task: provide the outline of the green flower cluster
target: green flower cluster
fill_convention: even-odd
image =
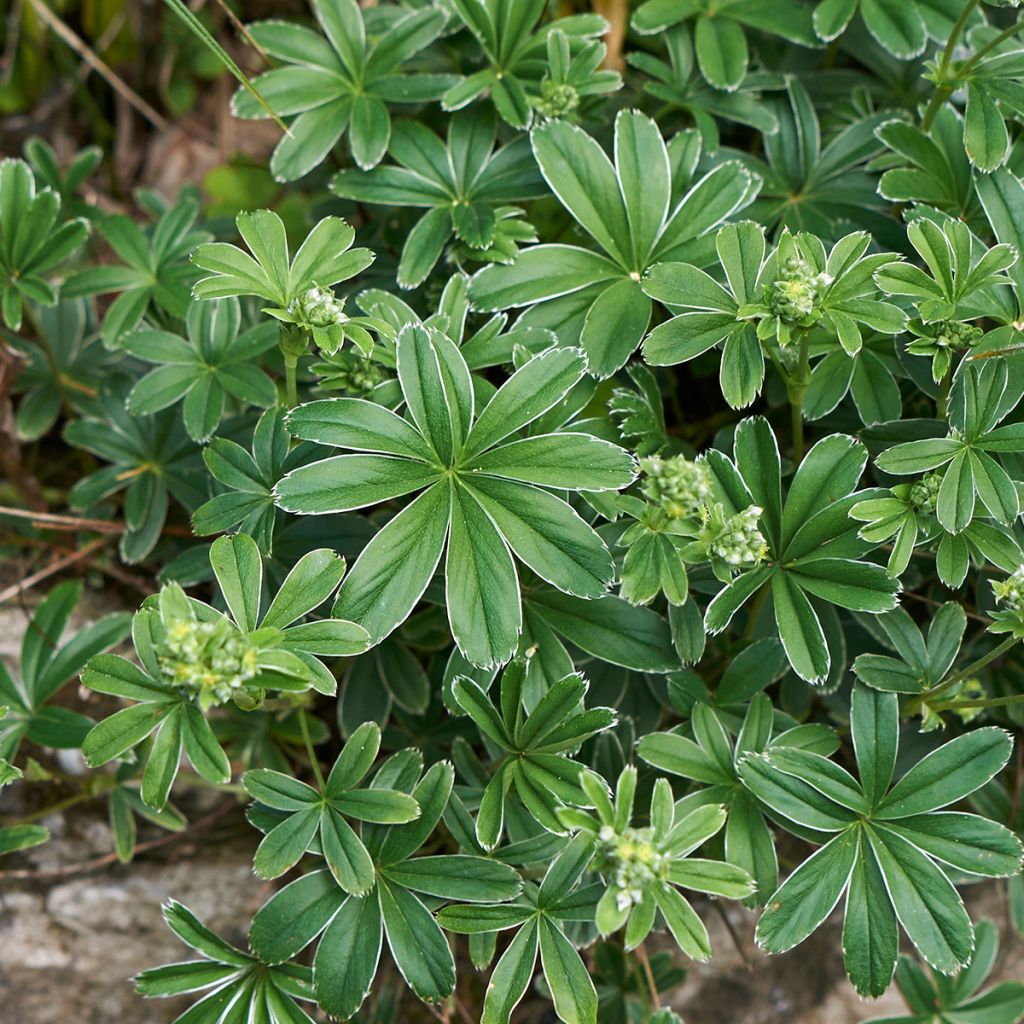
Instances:
[[[671,858],[655,846],[653,828],[627,828],[619,832],[609,825],[603,825],[598,834],[598,846],[593,866],[609,880],[615,894],[616,907],[621,913],[642,902],[646,890],[656,881],[667,881]]]
[[[981,339],[983,332],[979,327],[953,319],[945,319],[929,324],[923,324],[918,321],[910,321],[910,330],[917,335],[907,346],[907,352],[912,355],[932,358],[932,378],[937,382],[941,381],[951,368],[953,353],[972,347]]]
[[[716,503],[705,507],[702,517],[702,525],[698,539],[711,563],[723,562],[729,567],[757,564],[763,560],[768,550],[766,541],[758,526],[763,509],[753,505],[733,515],[726,515],[721,504]]]
[[[943,475],[937,472],[930,472],[923,476],[910,487],[909,500],[914,509],[922,513],[931,514],[935,512],[939,489],[942,483]]]
[[[551,119],[567,117],[577,110],[580,102],[579,93],[573,85],[546,78],[541,82],[541,96],[535,107],[544,117]]]
[[[642,489],[647,498],[659,505],[671,519],[679,519],[701,515],[712,493],[712,476],[705,462],[688,460],[683,456],[673,456],[665,459],[656,456],[641,460],[641,467],[645,475]]]
[[[343,350],[333,354],[325,354],[323,362],[316,364],[312,369],[322,377],[321,386],[324,390],[341,391],[349,395],[368,396],[385,378],[385,371],[378,363],[356,351]]]
[[[167,682],[184,690],[203,710],[232,701],[243,707],[253,707],[260,702],[250,685],[259,672],[256,648],[240,635],[229,620],[221,616],[217,621],[199,621],[190,607],[185,615],[179,603],[175,602],[175,619],[165,623],[164,635],[156,645],[156,652],[162,675]]]
[[[993,581],[992,586],[996,601],[1004,612],[1024,612],[1024,566],[1021,566],[1004,581]]]
[[[825,290],[833,279],[824,272],[818,273],[802,256],[790,255],[782,264],[777,278],[768,285],[768,305],[772,314],[787,324],[804,327],[812,326],[821,316],[821,301]]]
[[[326,329],[334,325],[345,323],[348,318],[344,311],[344,300],[339,300],[331,290],[318,286],[312,286],[291,303],[289,310],[297,326],[307,330]]]

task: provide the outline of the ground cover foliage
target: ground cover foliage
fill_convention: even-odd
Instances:
[[[274,118],[285,128],[268,161],[280,201],[224,216],[190,188],[173,197],[140,191],[133,214],[104,212],[81,194],[101,155],[88,149],[64,166],[42,139],[0,163],[0,307],[6,351],[18,361],[10,432],[21,453],[73,452],[73,476],[48,510],[37,507],[29,468],[8,483],[26,498],[11,545],[47,542],[47,514],[85,540],[117,535],[119,562],[152,590],[138,608],[69,632],[81,581],[52,584],[31,620],[16,669],[0,668],[0,785],[70,785],[47,767],[48,750],[79,750],[88,769],[75,800],[106,800],[118,859],[131,861],[140,830],[187,830],[176,796],[197,785],[233,794],[256,834],[253,891],[266,887],[243,949],[210,932],[192,909],[169,903],[166,922],[196,956],[137,977],[143,996],[190,996],[179,1024],[508,1020],[673,1024],[670,995],[687,963],[714,956],[705,921],[716,899],[742,906],[767,953],[790,951],[838,912],[846,973],[865,998],[899,985],[912,1020],[1012,1024],[1024,1015],[1024,984],[983,987],[997,955],[997,929],[967,915],[961,891],[1000,878],[1013,928],[1024,936],[1022,729],[1024,725],[1024,145],[1024,32],[1013,3],[952,0],[660,0],[580,6],[531,0],[314,1],[292,18],[258,21],[217,43],[202,20],[172,0],[168,7],[240,84],[231,111],[242,122]],[[0,827],[0,854],[47,841],[39,813]]]

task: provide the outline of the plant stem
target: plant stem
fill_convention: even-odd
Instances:
[[[302,330],[288,324],[281,324],[279,336],[279,345],[283,358],[285,370],[286,392],[286,403],[289,408],[294,408],[297,403],[297,383],[296,379],[298,359],[307,352],[307,339],[305,334]]]
[[[1016,637],[1011,635],[983,656],[962,670],[949,677],[921,695],[920,700],[925,702],[947,691],[957,684],[970,677],[1008,651],[1018,642]]]
[[[1024,22],[1019,20],[1011,26],[1000,33],[977,51],[964,65],[961,70],[961,74],[966,76],[985,57],[1002,43],[1020,31],[1024,26]]]
[[[794,463],[798,465],[802,460],[804,452],[804,437],[803,406],[810,380],[809,365],[809,347],[810,341],[808,332],[803,332],[800,338],[799,361],[795,372],[791,374],[788,383],[788,395],[791,407],[792,433],[792,456]]]
[[[957,44],[969,19],[981,0],[968,0],[953,27],[944,49],[936,75],[936,88],[922,118],[921,127],[924,132],[929,131],[939,111],[954,90],[953,86],[946,84],[950,65]]]
[[[294,408],[297,403],[297,384],[296,380],[297,364],[297,358],[285,354],[284,359],[286,387],[286,401],[288,408]]]
[[[301,732],[318,789],[324,791],[325,785],[319,762],[312,743],[309,731],[306,712],[303,710],[299,712],[299,720]]]
[[[1024,694],[1016,694],[1004,697],[992,698],[966,699],[946,702],[932,706],[932,710],[937,712],[960,709],[1000,707],[1024,703]]]

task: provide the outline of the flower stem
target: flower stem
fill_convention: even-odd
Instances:
[[[929,131],[939,111],[954,90],[953,86],[947,83],[949,70],[956,46],[969,20],[981,0],[968,0],[954,25],[944,48],[936,76],[936,87],[922,118],[921,127],[924,132]]]
[[[299,358],[307,352],[307,339],[305,334],[302,330],[290,325],[282,324],[280,328],[279,339],[279,345],[283,358],[285,370],[286,394],[286,403],[289,408],[293,408],[297,403],[297,367]]]
[[[1024,22],[1019,20],[1011,26],[1001,32],[982,47],[965,63],[961,70],[961,74],[965,76],[974,69],[979,62],[1002,43],[1016,34],[1024,27]]]
[[[1000,707],[1024,703],[1024,694],[1017,694],[1003,697],[956,700],[933,705],[932,710],[939,712],[950,710],[980,708]]]
[[[310,762],[313,773],[319,790],[323,791],[325,787],[324,780],[317,756],[312,743],[307,720],[307,712],[303,710],[298,714],[302,736]]]
[[[800,338],[799,361],[795,371],[789,377],[787,390],[791,408],[792,438],[792,456],[794,463],[798,465],[802,460],[804,452],[804,435],[803,406],[810,381],[809,362],[809,333],[803,332]]]
[[[947,691],[954,686],[972,676],[1012,648],[1017,642],[1017,638],[1011,635],[994,648],[962,670],[949,677],[921,695],[920,700],[929,702],[935,697]]]
[[[296,380],[297,366],[297,358],[285,354],[284,358],[286,389],[286,401],[288,408],[294,408],[297,403],[297,384]]]

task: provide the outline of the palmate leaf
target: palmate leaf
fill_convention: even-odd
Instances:
[[[207,928],[183,905],[171,900],[163,909],[164,917],[169,926],[184,943],[202,955],[201,959],[144,970],[134,978],[137,991],[148,998],[175,996],[211,990],[175,1020],[182,1023],[197,1020],[223,1020],[228,1007],[242,1019],[271,1021],[283,1024],[313,1024],[313,1018],[298,1002],[313,1003],[315,999],[310,968],[294,964],[270,964],[225,942]]]
[[[240,334],[241,321],[238,300],[231,297],[208,303],[193,303],[186,319],[187,339],[166,331],[136,330],[122,340],[123,348],[134,356],[159,365],[137,382],[127,396],[127,408],[135,415],[148,415],[181,402],[184,425],[190,437],[199,442],[208,440],[220,424],[229,397],[242,404],[266,408],[276,403],[277,393],[274,384],[258,365],[258,356],[277,341],[277,332],[272,324],[263,323]]]
[[[770,899],[758,926],[757,941],[769,951],[780,952],[799,944],[822,923],[848,888],[844,929],[844,949],[849,977],[863,995],[879,995],[888,985],[896,965],[896,920],[925,960],[941,974],[953,974],[969,962],[974,942],[969,918],[947,874],[950,870],[997,877],[1016,873],[1021,868],[1021,842],[1004,826],[980,816],[940,810],[985,785],[1005,764],[1012,748],[1009,736],[999,728],[978,728],[931,751],[890,788],[898,748],[898,707],[896,695],[857,686],[853,692],[851,726],[860,782],[829,760],[807,751],[781,749],[747,756],[739,764],[739,775],[752,792],[790,827],[815,830],[826,842],[790,876]]]
[[[993,1024],[1016,1024],[1024,1013],[1024,985],[1015,981],[1004,982],[984,992],[979,993],[994,965],[999,951],[998,929],[990,921],[982,920],[974,927],[974,948],[970,962],[959,975],[951,979],[933,971],[927,972],[908,956],[900,956],[895,975],[895,981],[911,1012],[909,1016],[884,1018],[884,1024],[906,1024],[921,1019],[919,1015],[938,1015],[944,1019],[960,1021],[982,1019]],[[883,1024],[883,1018],[874,1018],[866,1024]]]
[[[941,478],[935,505],[935,515],[943,529],[952,534],[962,534],[974,521],[987,516],[1004,525],[1013,524],[1020,512],[1019,496],[1010,478],[998,460],[1001,455],[1024,450],[1024,433],[1018,424],[1000,425],[1016,401],[1016,390],[1009,387],[1008,369],[1005,363],[988,360],[981,362],[969,360],[964,362],[957,376],[949,418],[952,431],[948,437],[915,440],[896,445],[881,453],[875,461],[878,468],[895,475],[909,475],[935,470]]]
[[[744,869],[757,883],[756,901],[763,904],[778,885],[778,865],[774,845],[762,808],[745,787],[736,767],[746,755],[783,747],[807,750],[826,756],[836,750],[839,742],[829,728],[811,724],[778,730],[773,721],[771,702],[765,693],[758,693],[748,706],[734,741],[723,724],[724,715],[707,704],[695,704],[691,716],[694,740],[676,733],[650,733],[641,739],[637,749],[640,757],[660,770],[700,782],[706,787],[682,799],[686,806],[721,803],[728,811],[724,848],[728,862]],[[733,666],[745,683],[766,664],[775,664],[759,680],[765,686],[783,669],[784,660],[771,650],[782,646],[774,639],[755,642],[734,661]],[[725,677],[718,689],[719,699],[728,699],[733,678]]]
[[[29,299],[47,307],[56,303],[56,293],[48,281],[50,272],[81,249],[88,236],[88,222],[80,217],[58,224],[61,201],[60,195],[49,188],[38,189],[29,164],[19,159],[5,159],[0,162],[0,317],[11,330],[17,331],[21,327],[24,303]]]
[[[263,839],[254,857],[254,869],[260,877],[275,878],[294,867],[317,836],[328,866],[338,884],[347,892],[359,897],[365,896],[374,885],[374,867],[369,855],[360,839],[346,819],[384,823],[399,823],[415,820],[421,810],[413,798],[397,790],[384,788],[362,789],[356,788],[375,760],[380,746],[380,730],[375,723],[366,723],[352,734],[335,763],[323,789],[315,789],[283,773],[267,769],[251,769],[242,779],[248,793],[262,805],[287,814]]]
[[[514,128],[522,130],[528,127],[533,116],[532,105],[542,105],[545,61],[551,66],[549,41],[556,32],[565,40],[564,49],[579,56],[590,40],[607,32],[608,23],[600,14],[582,13],[552,20],[541,26],[537,24],[545,12],[543,4],[533,0],[453,0],[452,6],[457,16],[475,39],[489,66],[457,81],[442,97],[442,107],[448,111],[457,111],[488,95],[501,119]],[[616,75],[608,85],[599,78],[599,90],[604,91],[619,81]]]
[[[64,644],[60,642],[82,593],[82,584],[72,581],[55,586],[37,608],[23,635],[18,676],[13,675],[0,664],[0,705],[5,709],[0,721],[0,757],[6,762],[13,761],[24,738],[47,747],[62,749],[79,747],[94,723],[90,718],[64,707],[47,705],[72,678],[76,676],[91,658],[120,643],[130,631],[130,617],[122,613],[110,614],[80,630]]]
[[[251,93],[241,90],[233,97],[232,110],[236,116],[249,119],[269,116],[291,118],[286,136],[278,144],[271,159],[270,167],[277,180],[292,181],[305,176],[325,159],[343,135],[347,136],[350,152],[357,165],[365,170],[376,165],[386,152],[392,125],[387,104],[418,104],[438,99],[456,80],[454,75],[409,73],[402,66],[435,41],[446,21],[439,10],[424,8],[382,21],[375,10],[367,13],[353,0],[316,1],[312,4],[320,32],[290,22],[268,21],[249,25],[248,32],[265,53],[284,64],[260,75],[252,83],[267,100],[261,104]]]
[[[570,1024],[596,1024],[598,1004],[594,983],[574,946],[565,935],[566,925],[574,921],[591,920],[601,887],[579,885],[593,854],[593,839],[587,833],[579,833],[565,845],[548,867],[539,886],[531,883],[515,902],[468,907],[448,906],[439,911],[438,920],[446,930],[471,935],[501,930],[518,930],[492,972],[481,1020],[490,1024],[508,1024],[509,1018],[524,995],[540,952],[542,967],[560,1019]]]
[[[637,111],[620,113],[615,124],[614,165],[594,138],[562,121],[535,128],[531,136],[534,153],[543,176],[561,203],[603,252],[603,256],[575,246],[543,245],[525,250],[511,267],[491,266],[474,275],[470,296],[480,309],[533,306],[527,316],[539,319],[560,299],[578,292],[584,297],[572,317],[556,324],[562,341],[577,340],[587,353],[590,373],[605,378],[623,366],[647,332],[653,305],[640,287],[641,276],[653,264],[704,252],[699,239],[749,204],[756,194],[760,181],[736,163],[725,163],[708,173],[683,193],[697,159],[687,160],[683,135],[667,147],[653,121]]]
[[[195,247],[210,240],[210,234],[196,226],[199,215],[199,201],[194,191],[184,190],[175,204],[163,203],[154,210],[154,224],[141,227],[125,214],[108,216],[99,222],[99,231],[121,262],[82,269],[71,275],[61,288],[63,298],[75,298],[119,292],[104,316],[102,334],[105,344],[113,348],[148,316],[162,326],[186,316],[189,305],[189,290],[196,276],[188,263],[188,256]]]
[[[564,501],[539,488],[551,486],[600,492],[628,485],[634,474],[632,457],[615,445],[582,433],[551,433],[509,440],[561,400],[582,377],[587,363],[579,349],[553,348],[526,362],[477,414],[469,370],[458,349],[439,331],[411,325],[400,332],[397,349],[398,373],[410,420],[355,399],[337,399],[307,404],[289,415],[289,428],[299,437],[368,454],[339,455],[289,473],[276,486],[276,502],[287,511],[315,514],[350,510],[416,492],[423,492],[379,532],[359,557],[338,596],[335,613],[359,620],[376,641],[386,636],[406,618],[430,582],[445,550],[448,618],[460,649],[473,662],[486,667],[507,661],[515,649],[522,621],[513,553],[534,572],[564,592],[590,598],[601,596],[612,576],[611,559],[602,541]],[[495,576],[503,581],[499,588],[488,585]]]
[[[488,250],[494,243],[498,226],[496,215],[498,208],[543,194],[543,184],[525,138],[495,150],[495,123],[493,117],[476,110],[455,114],[450,121],[446,143],[417,121],[399,122],[392,133],[388,151],[399,166],[385,165],[368,171],[342,170],[331,181],[331,190],[342,197],[362,202],[428,208],[409,234],[402,249],[397,279],[400,287],[416,287],[430,274],[451,238],[456,238],[473,250]]]
[[[735,464],[716,451],[708,459],[720,497],[734,513],[753,504],[764,510],[761,519],[769,551],[764,564],[741,573],[715,596],[705,613],[705,627],[711,634],[721,632],[745,603],[764,586],[770,587],[779,633],[792,667],[804,680],[822,682],[830,675],[831,659],[816,602],[876,614],[893,609],[901,585],[880,566],[861,560],[872,546],[859,537],[847,514],[850,506],[868,493],[856,491],[868,454],[861,444],[851,437],[836,434],[822,439],[810,450],[794,476],[783,503],[780,461],[776,440],[765,419],[745,419],[736,430]]]
[[[616,715],[608,708],[583,708],[588,684],[578,675],[568,676],[555,683],[524,718],[523,709],[523,690],[528,668],[526,659],[516,658],[505,669],[501,681],[500,712],[485,692],[470,678],[460,677],[452,684],[452,697],[459,708],[469,716],[485,738],[502,752],[492,768],[493,775],[481,795],[475,831],[477,841],[484,850],[493,850],[500,841],[508,814],[505,806],[518,801],[541,827],[563,835],[565,830],[557,816],[558,808],[566,804],[589,805],[589,799],[579,782],[586,768],[571,757],[571,752],[591,736],[614,725]]]
[[[451,993],[455,980],[455,966],[448,943],[421,896],[454,902],[485,903],[515,898],[521,888],[517,873],[508,866],[473,855],[413,857],[436,827],[451,793],[453,776],[450,764],[437,763],[420,778],[422,758],[408,749],[383,762],[367,792],[399,791],[419,806],[421,815],[408,823],[366,826],[362,838],[372,860],[373,881],[365,896],[348,895],[325,868],[302,876],[274,894],[254,916],[249,942],[267,962],[278,963],[293,957],[320,935],[313,968],[313,984],[319,1004],[332,1015],[345,1019],[356,1012],[370,990],[385,939],[404,979],[421,999],[435,1004]],[[357,743],[359,751],[348,760],[366,762],[367,746]]]

